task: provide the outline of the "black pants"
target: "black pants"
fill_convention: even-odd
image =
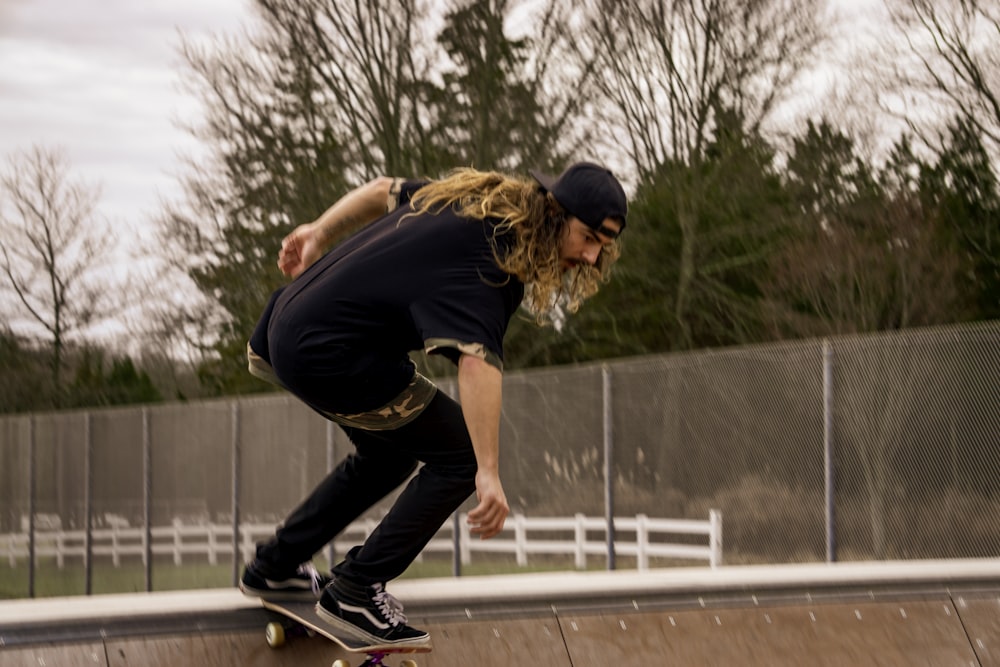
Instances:
[[[291,514],[268,543],[259,545],[257,550],[258,566],[275,575],[292,572],[301,563],[310,559],[353,521],[405,481],[416,469],[420,461],[424,464],[374,531],[362,545],[351,549],[345,560],[334,568],[334,574],[365,585],[392,580],[402,574],[446,520],[475,489],[476,461],[471,441],[458,403],[439,390],[424,412],[411,422],[395,430],[372,431],[343,427],[356,448]]]

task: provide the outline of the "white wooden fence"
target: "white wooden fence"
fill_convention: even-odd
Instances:
[[[588,556],[608,555],[607,522],[605,518],[583,516],[548,518],[531,518],[516,514],[509,517],[501,534],[489,540],[481,540],[470,535],[465,527],[465,516],[460,517],[457,545],[462,564],[471,564],[473,553],[494,553],[513,554],[519,566],[526,566],[530,554],[571,555],[577,568],[586,569]],[[148,550],[144,528],[120,527],[91,530],[90,552],[93,558],[110,558],[114,567],[120,567],[123,558],[136,558],[145,564],[147,551],[155,556],[170,556],[177,567],[194,558],[216,565],[221,557],[225,562],[233,555],[233,527],[229,525],[177,525],[154,527],[150,530],[151,544]],[[722,561],[722,519],[720,510],[711,510],[708,521],[652,518],[642,515],[615,519],[614,554],[635,557],[638,570],[648,569],[651,558],[703,560],[716,568]],[[54,558],[59,569],[64,568],[68,559],[84,559],[87,552],[86,531],[46,530],[35,532],[35,559]],[[0,534],[0,558],[5,557],[12,568],[29,557],[29,537],[26,533]],[[256,543],[273,534],[274,524],[242,524],[240,528],[240,553],[245,561],[253,557]],[[334,541],[333,548],[340,554],[361,541],[378,525],[375,519],[354,522]],[[456,553],[454,521],[448,521],[422,553]],[[666,538],[679,535],[700,536],[699,543],[671,543]]]
[[[489,540],[482,540],[472,537],[465,531],[460,531],[459,548],[463,565],[471,562],[471,552],[515,554],[518,566],[526,566],[529,554],[572,555],[576,569],[586,569],[588,555],[600,556],[608,554],[607,521],[604,517],[587,517],[579,513],[573,517],[559,518],[531,518],[521,515],[514,515],[508,519],[501,534]],[[650,557],[707,561],[713,568],[722,563],[722,518],[720,510],[711,510],[708,521],[652,518],[640,514],[634,517],[614,518],[615,537],[614,550],[616,555],[635,556],[638,570],[648,570]],[[663,542],[662,536],[692,535],[706,537],[704,544]],[[631,535],[632,539],[623,539],[623,534]],[[539,533],[543,533],[545,537],[533,537]],[[443,550],[444,545],[439,543],[438,548]]]

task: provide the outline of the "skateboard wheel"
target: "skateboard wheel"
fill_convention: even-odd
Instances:
[[[266,629],[266,640],[268,645],[272,648],[277,648],[285,644],[285,632],[283,626],[279,623],[272,622],[267,624]]]
[[[417,667],[416,661],[411,659],[405,659],[400,662],[400,667]]]
[[[332,667],[351,667],[349,662],[347,660],[341,659],[337,659],[332,665]]]

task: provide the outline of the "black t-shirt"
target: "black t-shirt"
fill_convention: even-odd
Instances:
[[[267,330],[269,360],[281,382],[307,401],[337,413],[369,410],[393,398],[410,382],[414,371],[407,353],[421,348],[457,360],[462,352],[475,354],[502,369],[504,336],[510,319],[523,298],[524,286],[518,279],[503,272],[495,263],[490,239],[496,221],[464,219],[448,209],[437,214],[414,215],[408,201],[420,182],[405,183],[399,207],[340,244],[283,290],[274,303]]]

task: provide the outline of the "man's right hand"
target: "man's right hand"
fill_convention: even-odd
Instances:
[[[498,474],[480,471],[476,475],[476,491],[479,505],[468,513],[468,522],[470,526],[470,532],[474,535],[479,535],[481,539],[488,539],[498,534],[502,529],[509,511],[509,507]]]

